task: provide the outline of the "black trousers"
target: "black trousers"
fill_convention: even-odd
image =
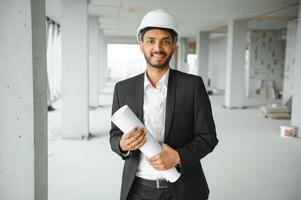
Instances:
[[[140,178],[138,181],[136,177],[132,186],[129,194],[127,198],[127,200],[174,200],[170,187],[165,187],[159,188],[155,187],[145,184],[144,183]]]

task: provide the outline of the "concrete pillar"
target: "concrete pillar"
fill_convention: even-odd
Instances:
[[[197,58],[198,66],[198,76],[199,74],[202,78],[206,88],[208,89],[208,76],[209,50],[209,40],[210,42],[209,36],[209,32],[205,31],[200,31],[197,36],[196,49]]]
[[[47,91],[46,45],[45,1],[41,0],[28,0],[18,1],[8,0],[6,1],[0,1],[0,61],[0,108],[1,112],[0,117],[0,200],[47,200]]]
[[[247,20],[233,20],[229,22],[228,26],[227,43],[226,74],[225,97],[225,107],[232,108],[244,108],[245,80],[245,54],[246,50],[247,28]]]
[[[90,16],[89,19],[89,106],[95,108],[99,106],[99,55],[99,42],[98,21],[98,17],[94,16]]]
[[[102,57],[103,56],[104,61],[103,65],[106,70],[108,67],[108,44],[105,37],[104,38],[103,53]]]
[[[297,127],[297,137],[301,137],[301,88],[301,80],[299,76],[301,73],[301,57],[299,56],[301,52],[301,4],[299,4],[299,11],[298,22],[297,31],[296,58],[296,62],[294,70],[294,77],[293,88],[292,107],[292,115],[291,124]]]
[[[101,94],[106,81],[107,63],[107,44],[102,30],[99,30],[99,93]]]
[[[187,38],[180,38],[180,40],[178,44],[177,53],[177,69],[183,72],[187,72],[186,65],[187,61],[188,47],[188,42]]]
[[[68,138],[79,139],[88,137],[88,126],[89,122],[88,111],[88,23],[87,0],[61,0],[61,13],[62,17],[61,21],[62,33],[62,134],[64,138]]]

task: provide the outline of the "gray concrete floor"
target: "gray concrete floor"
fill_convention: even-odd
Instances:
[[[220,143],[213,152],[202,160],[204,169],[211,192],[209,200],[301,200],[301,139],[295,138],[283,138],[279,136],[280,125],[290,124],[288,120],[274,120],[263,118],[260,114],[258,107],[261,103],[256,99],[246,99],[247,109],[231,110],[222,108],[224,96],[212,95],[211,99],[218,136]],[[108,83],[103,93],[100,97],[101,108],[90,111],[90,132],[96,136],[87,141],[61,139],[60,131],[61,121],[60,101],[54,105],[58,110],[49,113],[49,200],[118,200],[119,196],[121,175],[123,161],[111,151],[108,140],[108,131],[110,127],[110,117],[113,83]]]

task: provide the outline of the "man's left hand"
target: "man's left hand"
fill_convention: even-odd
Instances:
[[[178,152],[166,144],[165,143],[161,143],[162,147],[162,151],[158,154],[150,158],[146,157],[146,159],[155,169],[160,170],[166,170],[176,166],[176,165],[180,164],[180,158]]]

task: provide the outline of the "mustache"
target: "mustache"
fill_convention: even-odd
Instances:
[[[168,55],[164,52],[162,51],[158,51],[151,53],[152,57],[154,54],[159,54],[164,56]]]

